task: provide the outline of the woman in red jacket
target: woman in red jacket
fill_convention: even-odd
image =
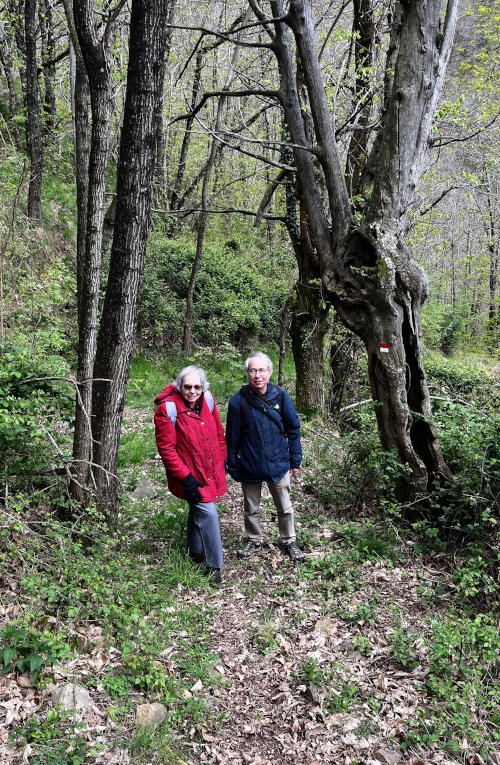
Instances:
[[[187,545],[190,556],[195,562],[205,563],[208,575],[213,582],[219,585],[222,581],[220,571],[223,565],[222,547],[218,517],[215,501],[227,491],[224,463],[227,453],[222,423],[203,370],[196,366],[188,366],[181,371],[174,383],[167,385],[154,402],[157,406],[154,418],[157,448],[166,470],[169,489],[175,496],[188,502]]]

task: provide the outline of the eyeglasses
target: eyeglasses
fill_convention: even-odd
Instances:
[[[200,391],[202,390],[202,386],[200,385],[192,385],[184,384],[182,385],[183,389],[188,390],[194,389],[196,391]]]
[[[263,375],[269,373],[269,369],[260,368],[258,369],[257,369],[252,368],[248,369],[248,374],[252,376],[259,374]]]

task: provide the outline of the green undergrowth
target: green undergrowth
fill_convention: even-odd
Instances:
[[[376,717],[388,706],[385,691],[360,677],[354,667],[366,666],[372,674],[382,651],[386,670],[406,677],[419,701],[396,740],[404,753],[443,751],[451,756],[478,752],[487,762],[488,752],[498,748],[500,726],[498,600],[498,448],[493,381],[479,369],[466,374],[462,385],[449,360],[435,359],[433,403],[445,453],[458,478],[456,488],[407,508],[397,502],[393,485],[405,472],[394,455],[379,450],[372,406],[360,407],[343,433],[317,421],[304,422],[304,466],[291,491],[297,514],[298,542],[307,554],[306,564],[294,568],[286,561],[286,574],[269,586],[268,562],[264,557],[242,568],[251,574],[238,589],[251,603],[265,593],[266,601],[249,626],[247,648],[254,662],[282,652],[284,643],[299,644],[311,605],[318,621],[342,624],[350,636],[345,660],[320,661],[306,654],[292,671],[295,692],[309,694],[311,685],[320,689],[324,714],[355,716],[359,722],[355,737],[381,736]],[[25,489],[9,496],[0,525],[0,560],[12,604],[21,605],[0,632],[0,661],[7,677],[28,674],[38,690],[49,688],[57,668],[98,651],[115,659],[74,679],[90,690],[120,730],[113,744],[128,749],[135,763],[182,761],[175,742],[188,733],[195,739],[223,733],[226,721],[210,704],[211,693],[226,682],[210,633],[216,615],[210,604],[210,586],[185,553],[186,504],[168,494],[162,465],[156,461],[152,421],[153,399],[185,363],[179,356],[156,363],[141,356],[133,364],[119,463],[124,496],[116,527],[111,532],[98,512],[90,508],[71,524],[57,519],[64,482],[51,487],[26,483]],[[78,765],[98,756],[100,745],[63,710],[40,711],[12,729],[11,745],[32,747],[32,762]],[[223,417],[228,397],[244,382],[241,355],[227,348],[211,354],[199,351],[190,360],[205,367]],[[36,400],[46,426],[51,418],[65,419],[64,387],[49,382],[37,388]],[[135,730],[136,705],[159,700],[168,709],[166,721],[156,730]],[[19,434],[4,424],[3,438],[16,438],[21,460],[30,411],[12,414],[17,398],[10,399],[8,417],[19,417]],[[128,496],[143,480],[153,481],[159,491],[153,500],[133,500]],[[35,444],[40,466],[54,457],[49,442],[41,439]],[[11,390],[17,387],[12,353],[5,368]],[[29,375],[33,361],[27,353],[20,357]],[[270,502],[263,502],[266,520],[271,516]],[[62,428],[57,441],[64,448],[66,432]],[[288,610],[286,620],[278,616],[284,605]]]
[[[88,511],[86,517],[70,525],[59,521],[48,508],[42,514],[26,503],[21,509],[9,505],[8,515],[4,515],[0,540],[0,559],[5,575],[17,578],[15,601],[24,605],[0,632],[0,661],[5,675],[27,675],[40,690],[51,684],[55,667],[92,651],[96,639],[100,650],[117,657],[112,663],[75,681],[85,685],[107,708],[111,718],[131,731],[123,744],[142,751],[145,745],[144,733],[133,734],[136,705],[157,700],[167,707],[163,738],[166,752],[174,729],[187,725],[206,729],[220,724],[205,703],[205,694],[223,681],[215,667],[219,658],[212,652],[209,636],[213,612],[190,593],[211,589],[204,575],[190,561],[185,550],[185,508],[171,498],[162,503],[163,509],[156,514],[146,502],[125,502],[117,530],[111,535],[97,511]],[[11,746],[30,745],[36,763],[84,763],[96,747],[65,712],[52,711],[36,715],[12,729]],[[204,693],[191,689],[201,679]]]

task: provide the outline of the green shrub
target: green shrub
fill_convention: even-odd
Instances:
[[[73,710],[68,711],[55,709],[49,711],[45,720],[40,720],[34,716],[30,718],[22,724],[13,725],[14,732],[9,738],[9,743],[16,746],[25,746],[29,744],[31,749],[30,760],[31,765],[81,765],[85,762],[88,751],[88,744],[85,732],[85,724],[77,721]],[[96,757],[98,749],[103,749],[99,743],[93,753]]]
[[[256,267],[250,254],[235,252],[233,247],[206,242],[194,294],[195,315],[193,332],[196,342],[214,347],[223,342],[246,344],[264,338],[268,341],[279,332],[278,322],[282,298],[288,286],[281,270],[269,271],[264,275]],[[185,298],[195,252],[195,243],[186,239],[170,240],[156,236],[151,239],[144,278],[139,326],[143,346],[156,348],[163,347],[178,348],[181,340],[185,311]]]
[[[36,684],[44,668],[55,664],[62,658],[66,658],[71,655],[71,649],[69,645],[67,635],[61,632],[56,635],[48,630],[40,631],[34,627],[26,628],[14,625],[9,625],[0,632],[0,654],[2,658],[3,668],[1,674],[5,674],[14,671],[20,674],[28,672],[32,680]]]
[[[65,451],[64,436],[60,424],[69,422],[73,414],[74,403],[71,388],[62,379],[66,374],[66,366],[59,356],[47,353],[46,348],[38,349],[31,348],[23,338],[11,338],[0,346],[0,451],[5,455],[0,465],[0,476],[14,476],[16,488],[32,481],[33,475],[61,464],[61,456]],[[56,429],[52,428],[55,418],[60,426]]]

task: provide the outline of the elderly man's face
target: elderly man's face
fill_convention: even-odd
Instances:
[[[268,384],[271,374],[264,359],[261,357],[257,356],[250,358],[248,366],[248,376],[250,385],[253,391],[260,394],[266,394]]]

